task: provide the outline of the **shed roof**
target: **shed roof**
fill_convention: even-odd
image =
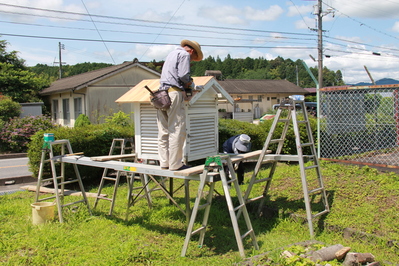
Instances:
[[[160,85],[159,79],[148,79],[142,81],[116,100],[117,103],[147,102],[148,104],[150,101],[150,95],[148,91],[143,87],[147,86],[153,91],[158,90]],[[219,84],[214,77],[210,76],[204,76],[202,77],[193,77],[194,84],[198,87],[198,86],[202,86],[202,90],[200,91],[192,97],[189,104],[193,104],[198,98],[199,100],[200,95],[211,88],[223,98],[232,104],[234,101],[228,93]]]
[[[230,94],[253,94],[276,93],[283,93],[304,94],[308,93],[306,90],[286,80],[247,80],[243,79],[243,80],[230,79],[228,80],[218,81],[221,86]]]
[[[54,93],[58,93],[73,90],[73,91],[81,89],[114,75],[133,67],[139,67],[155,73],[159,75],[159,73],[151,69],[144,66],[136,61],[129,61],[118,65],[115,65],[99,69],[76,75],[60,79],[53,82],[49,87],[45,89],[40,92],[41,95],[48,95]],[[132,84],[126,84],[126,86],[132,86]]]

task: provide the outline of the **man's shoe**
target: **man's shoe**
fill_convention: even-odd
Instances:
[[[185,165],[184,165],[179,168],[175,170],[171,170],[173,171],[177,171],[184,170],[192,167]]]

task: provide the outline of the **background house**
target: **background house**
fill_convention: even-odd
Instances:
[[[105,116],[109,116],[118,111],[122,111],[132,116],[132,110],[130,105],[119,105],[114,101],[144,79],[160,78],[160,73],[144,66],[136,61],[129,61],[122,64],[104,68],[65,78],[60,79],[52,83],[51,86],[43,90],[40,94],[46,98],[46,102],[51,106],[51,115],[54,122],[64,126],[73,126],[76,119],[81,113],[87,115],[92,123],[102,122]]]
[[[229,80],[218,80],[219,84],[231,95],[234,100],[234,106],[220,104],[219,108],[223,109],[227,112],[232,114],[232,118],[240,120],[247,120],[252,123],[252,119],[257,118],[273,109],[272,105],[281,103],[279,102],[291,95],[303,95],[308,94],[308,91],[286,80],[238,80],[233,79]]]

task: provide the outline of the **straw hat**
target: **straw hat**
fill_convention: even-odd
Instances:
[[[196,51],[197,55],[197,57],[192,61],[201,61],[203,58],[203,54],[201,50],[201,46],[195,41],[186,40],[182,40],[181,43],[181,47],[183,47],[187,45],[191,47]]]
[[[238,150],[240,152],[249,152],[251,148],[251,142],[250,144],[251,139],[248,135],[244,134],[242,134],[238,137],[237,137],[233,144],[234,148]]]

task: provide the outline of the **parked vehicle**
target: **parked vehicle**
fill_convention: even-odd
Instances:
[[[305,105],[308,112],[313,111],[313,112],[317,112],[317,102],[305,102]],[[275,104],[271,107],[275,110],[277,110],[280,106],[280,104]],[[301,108],[300,104],[296,104],[297,109],[298,108]]]

